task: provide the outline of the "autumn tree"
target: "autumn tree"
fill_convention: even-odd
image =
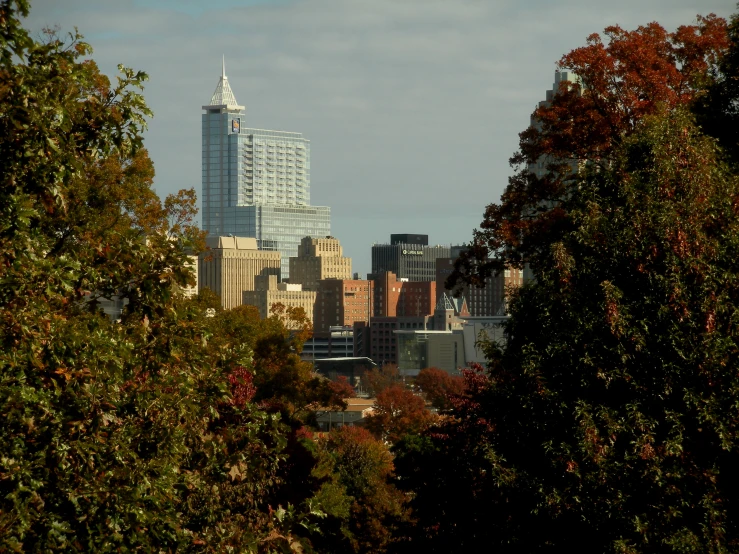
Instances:
[[[86,56],[92,51],[77,34],[64,39],[49,33],[44,43],[33,40],[18,20],[29,12],[25,0],[0,2],[0,417],[0,550],[17,552],[212,551],[263,552],[300,545],[293,529],[311,527],[320,516],[308,507],[290,506],[279,496],[287,433],[279,417],[255,406],[251,361],[245,354],[241,364],[218,364],[205,346],[212,335],[200,311],[183,300],[180,289],[193,281],[186,255],[197,250],[200,232],[193,226],[194,194],[186,191],[161,203],[152,188],[153,169],[140,136],[150,113],[140,92],[147,75],[123,68],[114,86]],[[120,323],[112,323],[100,310],[95,299],[115,297],[128,301]]]
[[[578,67],[586,86],[571,97],[566,91],[538,116],[547,121],[541,131],[530,131],[521,137],[548,148],[567,144],[566,130],[581,134],[572,151],[556,150],[556,157],[585,160],[578,172],[559,179],[552,168],[549,182],[562,187],[549,199],[509,188],[498,209],[508,210],[515,192],[530,213],[511,227],[509,239],[498,233],[504,226],[487,228],[509,255],[530,262],[536,281],[522,288],[511,304],[506,346],[490,345],[488,370],[466,374],[466,390],[452,400],[453,416],[418,437],[411,436],[396,444],[396,467],[402,482],[414,491],[413,507],[419,520],[415,544],[426,551],[579,551],[583,545],[596,552],[731,552],[739,545],[739,494],[732,471],[739,460],[739,419],[733,407],[739,394],[736,365],[739,346],[734,328],[739,298],[738,236],[739,177],[727,162],[732,156],[707,135],[692,112],[696,95],[711,87],[716,65],[727,69],[725,24],[711,16],[666,36],[655,23],[632,33],[612,29],[608,46],[591,37],[589,45],[566,56],[563,60],[591,59]],[[603,83],[624,88],[622,100],[597,87],[592,72],[603,71]],[[591,129],[575,129],[571,124],[589,113]],[[582,114],[557,108],[558,102],[581,107]],[[639,69],[634,76],[620,75],[629,66]],[[630,82],[638,84],[639,94],[628,94]],[[531,191],[540,190],[530,177]],[[652,75],[650,84],[638,75]]]
[[[390,547],[400,540],[399,531],[409,520],[409,511],[406,505],[406,496],[395,487],[394,470],[392,457],[386,445],[375,438],[365,429],[358,427],[344,427],[331,431],[325,438],[317,439],[320,456],[329,463],[331,479],[326,482],[317,497],[326,506],[326,496],[333,496],[334,504],[338,509],[328,515],[337,521],[339,531],[328,535],[324,524],[322,537],[313,537],[314,545],[319,552],[340,554],[349,553],[379,553],[388,552]],[[338,503],[336,499],[345,499],[346,503]]]
[[[409,390],[395,384],[385,389],[377,395],[376,401],[371,414],[365,418],[367,428],[384,441],[395,442],[406,434],[418,434],[434,422],[436,418],[426,407],[423,399]]]
[[[371,396],[376,396],[389,387],[397,385],[402,381],[396,364],[385,364],[380,367],[374,367],[368,370],[363,374],[362,379],[364,386]]]
[[[450,395],[458,395],[463,391],[464,385],[464,381],[461,376],[455,376],[446,371],[434,367],[422,369],[419,373],[414,382],[428,401],[436,408],[440,410],[445,410],[451,407]]]
[[[479,230],[474,231],[473,242],[457,262],[448,282],[450,288],[460,281],[482,285],[485,277],[510,265],[519,267],[526,262],[534,268],[556,237],[572,228],[562,202],[580,182],[576,173],[587,166],[593,170],[608,169],[621,142],[632,134],[644,116],[683,106],[689,107],[704,96],[729,46],[726,21],[713,15],[698,18],[696,24],[683,26],[670,33],[657,23],[651,23],[630,32],[615,26],[605,28],[604,37],[597,34],[589,35],[586,46],[574,50],[560,59],[557,67],[575,73],[578,82],[563,81],[551,102],[536,109],[533,116],[538,123],[520,134],[519,151],[509,160],[515,171],[499,202],[487,207]],[[544,159],[548,170],[541,178],[530,168]]]
[[[329,386],[335,395],[340,398],[344,399],[348,398],[352,398],[356,396],[356,392],[349,382],[346,376],[340,375],[336,380],[331,382]]]

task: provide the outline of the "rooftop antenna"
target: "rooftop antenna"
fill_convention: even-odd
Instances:
[[[223,55],[222,64],[222,78],[224,79],[226,78],[225,67],[225,54]]]

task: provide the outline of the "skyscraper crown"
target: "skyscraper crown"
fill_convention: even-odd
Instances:
[[[218,84],[211,98],[210,105],[224,105],[229,109],[238,109],[243,110],[245,106],[240,106],[236,100],[227,78],[225,71],[225,55],[222,64],[222,74]]]

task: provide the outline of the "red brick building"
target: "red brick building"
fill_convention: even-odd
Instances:
[[[385,272],[375,276],[374,317],[421,317],[433,314],[436,303],[436,282],[414,281],[399,280],[393,272]]]
[[[351,326],[358,321],[368,322],[372,314],[374,283],[368,280],[334,279],[323,279],[318,281],[318,287],[315,306],[313,311],[314,331],[318,333],[328,332],[330,327],[337,326]]]

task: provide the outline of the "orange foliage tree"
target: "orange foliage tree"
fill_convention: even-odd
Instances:
[[[698,18],[696,24],[681,26],[671,33],[655,22],[629,32],[615,25],[604,30],[605,39],[598,34],[589,35],[586,46],[576,49],[561,58],[557,66],[578,75],[579,82],[562,82],[551,102],[536,109],[533,116],[539,124],[520,133],[519,149],[510,160],[511,166],[516,170],[499,202],[487,206],[480,229],[475,230],[471,247],[460,257],[448,282],[452,284],[460,280],[481,285],[487,275],[504,269],[506,265],[520,266],[529,262],[535,270],[541,252],[570,228],[561,200],[568,197],[575,183],[573,172],[581,170],[584,164],[604,169],[610,167],[616,147],[633,132],[638,122],[647,115],[691,104],[704,95],[729,46],[726,20],[712,15]],[[543,160],[547,163],[547,174],[538,176],[530,170],[531,165]]]
[[[417,434],[425,429],[434,422],[436,418],[426,407],[423,399],[412,392],[398,385],[394,385],[385,389],[377,395],[373,413],[366,418],[366,425],[375,435],[388,442],[395,442],[407,434]]]

